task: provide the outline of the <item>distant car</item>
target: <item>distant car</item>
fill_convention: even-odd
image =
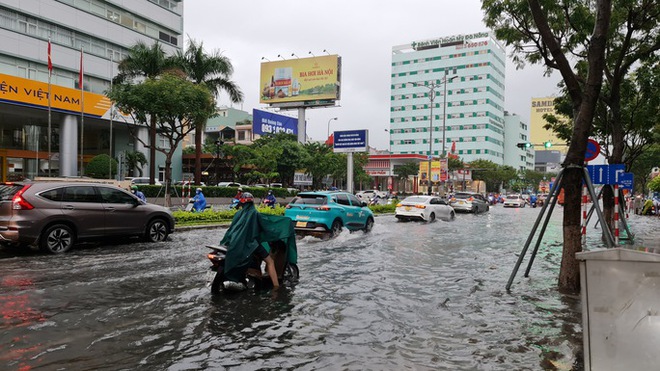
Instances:
[[[479,193],[469,192],[456,192],[453,197],[449,201],[449,205],[457,212],[480,213],[489,211],[489,203],[485,197]]]
[[[395,212],[395,217],[399,220],[405,221],[414,220],[419,220],[428,222],[432,222],[437,218],[448,221],[455,219],[455,211],[447,202],[439,197],[424,195],[420,195],[416,196],[410,196],[398,203]]]
[[[134,195],[114,185],[95,183],[58,181],[0,183],[0,244],[21,246],[38,245],[41,250],[55,254],[66,252],[78,241],[96,239],[110,239],[120,236],[141,236],[148,241],[155,242],[164,241],[174,229],[174,220],[170,209],[154,204],[144,204]]]
[[[384,198],[388,195],[386,194],[388,193],[380,191],[376,190],[365,190],[357,193],[356,192],[356,197],[357,197],[362,200],[367,201],[371,200],[377,193],[380,198]]]
[[[300,235],[312,235],[316,237],[335,236],[339,234],[344,227],[351,231],[363,230],[365,232],[370,232],[374,223],[374,217],[372,211],[366,206],[366,202],[360,200],[352,194],[347,192],[323,191],[299,193],[290,201],[286,207],[284,215],[292,219],[296,233]]]
[[[242,187],[244,186],[239,183],[233,182],[221,182],[216,185],[219,187]]]
[[[196,185],[193,181],[187,180],[185,181],[177,181],[172,184],[175,186],[196,186]],[[199,186],[205,186],[207,185],[203,182],[200,183]]]
[[[271,188],[283,188],[283,184],[281,183],[272,183],[268,186]]]
[[[150,178],[148,177],[133,177],[135,178],[131,178],[131,185],[149,185],[150,183]],[[157,179],[154,180],[154,185],[162,185],[160,181]]]
[[[251,187],[266,188],[268,188],[268,185],[266,184],[254,184],[252,185],[251,186]]]
[[[520,196],[522,195],[515,194],[511,194],[506,196],[505,195],[505,200],[502,206],[506,208],[509,207],[524,208],[526,204],[526,201]]]

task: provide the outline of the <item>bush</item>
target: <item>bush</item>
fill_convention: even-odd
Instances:
[[[84,170],[86,176],[99,179],[109,179],[117,173],[117,161],[113,159],[107,154],[102,154],[94,157],[92,159],[86,166]]]

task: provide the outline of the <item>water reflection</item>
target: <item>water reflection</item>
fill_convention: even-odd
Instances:
[[[581,323],[579,298],[560,294],[556,289],[561,253],[561,210],[554,213],[528,279],[518,275],[510,293],[504,288],[539,209],[504,209],[496,207],[484,215],[459,215],[454,222],[398,223],[391,217],[378,217],[372,234],[344,232],[334,240],[302,239],[298,247],[301,278],[297,287],[271,292],[247,292],[231,296],[213,296],[205,285],[208,266],[204,244],[217,244],[225,229],[177,232],[170,242],[160,244],[92,245],[58,257],[3,252],[0,286],[0,368],[10,370],[37,368],[60,369],[256,369],[502,370],[581,369]],[[630,220],[641,236],[653,236],[642,229],[658,227],[646,220]],[[588,238],[591,245],[603,244],[597,236]]]

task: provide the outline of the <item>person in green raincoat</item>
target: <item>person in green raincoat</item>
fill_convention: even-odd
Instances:
[[[290,218],[281,216],[261,214],[255,209],[253,195],[246,191],[240,200],[241,208],[232,219],[232,223],[220,242],[220,244],[227,247],[227,253],[225,259],[224,273],[226,280],[236,282],[244,282],[245,277],[251,269],[256,269],[260,277],[262,259],[266,264],[266,271],[276,290],[279,286],[279,282],[274,260],[270,255],[270,244],[283,244],[287,252],[286,257],[288,263],[296,264],[297,258],[295,232]]]

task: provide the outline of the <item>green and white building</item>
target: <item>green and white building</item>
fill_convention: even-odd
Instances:
[[[450,151],[455,142],[455,153],[466,163],[480,158],[505,165],[505,120],[504,116],[505,76],[505,49],[490,33],[482,32],[473,34],[448,36],[429,40],[415,41],[405,45],[393,46],[392,52],[390,135],[390,144],[392,153],[439,156]]]

